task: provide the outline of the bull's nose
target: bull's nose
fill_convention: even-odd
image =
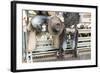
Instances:
[[[58,26],[60,26],[60,23],[55,24]]]

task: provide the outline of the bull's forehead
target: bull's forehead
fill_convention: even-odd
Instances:
[[[51,20],[52,23],[61,23],[61,20],[57,17],[52,17]]]
[[[59,21],[53,20],[54,21],[51,23],[56,24],[58,23],[61,24],[61,22]]]

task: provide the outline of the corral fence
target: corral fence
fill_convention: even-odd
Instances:
[[[42,41],[37,41],[37,44],[40,46],[36,48],[38,49],[32,51],[31,53],[27,53],[27,62],[33,62],[33,59],[37,59],[41,58],[46,57],[56,56],[57,49],[54,49],[51,45],[50,46],[51,42],[50,40],[45,40],[47,41],[40,40]],[[79,55],[89,53],[91,52],[91,34],[90,36],[91,32],[91,29],[78,29],[79,34],[77,48],[77,54]],[[66,49],[66,53],[67,51],[71,51],[74,49],[69,48],[71,49]],[[66,30],[68,31],[72,31],[75,29],[68,29],[70,30]],[[86,36],[83,36],[84,35]],[[70,43],[70,40],[69,41]]]

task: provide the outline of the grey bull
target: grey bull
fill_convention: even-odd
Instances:
[[[54,16],[50,18],[48,22],[48,29],[49,33],[53,36],[54,47],[59,49],[57,53],[57,57],[60,59],[64,57],[63,56],[64,49],[68,48],[67,47],[67,38],[66,33],[65,26],[60,19],[61,18],[56,17],[58,16]]]

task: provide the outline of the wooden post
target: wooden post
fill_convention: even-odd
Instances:
[[[28,57],[27,58],[29,62],[33,62],[32,55],[32,51],[36,49],[36,31],[34,30],[35,31],[30,31],[28,37],[28,42],[27,53]]]

